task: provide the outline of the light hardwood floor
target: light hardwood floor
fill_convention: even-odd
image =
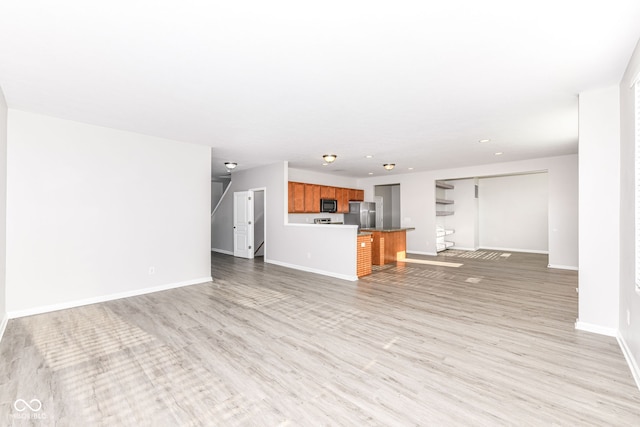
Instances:
[[[507,258],[498,252],[477,252],[471,257],[452,252],[430,260],[463,263],[459,268],[403,262],[375,268],[373,274],[353,283],[218,254],[211,256],[214,282],[10,321],[0,347],[0,425],[115,426],[206,426],[411,425],[502,425],[623,426],[640,425],[640,396],[615,339],[574,330],[577,315],[576,272],[546,269],[546,256],[514,253]],[[25,420],[19,417],[34,414],[29,409],[19,412],[14,406],[17,399],[41,401],[43,420]]]

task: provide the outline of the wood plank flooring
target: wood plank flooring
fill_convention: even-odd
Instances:
[[[113,426],[314,426],[512,425],[533,426],[623,426],[640,425],[640,396],[615,339],[574,330],[577,315],[576,272],[547,269],[545,255],[513,253],[509,256],[493,251],[470,258],[455,252],[420,259],[464,263],[459,268],[403,262],[374,267],[372,274],[353,283],[218,254],[211,256],[214,282],[10,321],[0,347],[0,425]],[[41,401],[42,409],[33,412],[16,399]]]

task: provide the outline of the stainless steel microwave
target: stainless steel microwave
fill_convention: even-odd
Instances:
[[[334,213],[337,212],[337,200],[333,199],[321,199],[320,202],[320,212]]]

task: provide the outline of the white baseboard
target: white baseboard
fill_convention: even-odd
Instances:
[[[455,245],[447,249],[452,249],[466,251],[474,251],[479,250],[474,248],[470,248],[455,246]]]
[[[12,319],[61,310],[104,302],[131,297],[188,286],[212,281],[212,277],[210,276],[191,280],[135,290],[79,300],[21,310],[10,311],[7,316]]]
[[[614,337],[617,337],[619,331],[615,328],[604,327],[602,326],[588,323],[577,320],[575,324],[575,329],[588,332]]]
[[[214,252],[220,253],[233,256],[234,255],[233,251],[229,251],[221,249],[213,248],[211,248],[211,251]]]
[[[346,275],[327,271],[288,263],[283,262],[269,259],[269,260],[265,259],[264,262],[281,266],[288,268],[299,270],[322,275],[350,281],[357,281],[358,279],[357,275]]]
[[[560,269],[576,271],[579,271],[578,267],[573,266],[569,266],[552,264],[548,264],[547,268]]]
[[[628,347],[624,338],[619,332],[616,337],[620,347],[627,362],[631,371],[633,377],[639,390],[640,390],[640,368],[632,353]]]
[[[523,249],[505,248],[499,247],[480,247],[479,250],[494,250],[510,252],[534,253],[539,254],[547,254],[550,252],[546,251],[537,250]]]
[[[437,256],[437,253],[420,251],[406,251],[407,254],[412,254],[430,256]]]
[[[0,323],[0,342],[6,329],[7,324],[8,324],[9,317],[5,312],[5,314],[1,322]]]

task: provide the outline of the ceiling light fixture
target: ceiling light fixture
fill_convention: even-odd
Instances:
[[[482,139],[477,142],[481,143],[487,143],[491,141],[490,139]]]
[[[383,167],[388,171],[392,170],[395,166],[395,164],[393,163],[389,163],[387,164],[383,164]]]
[[[373,155],[366,155],[365,158],[369,159],[373,158]]]
[[[337,156],[338,155],[332,154],[324,154],[323,157],[324,161],[328,163],[332,163],[336,160]]]
[[[368,175],[373,175],[374,173],[373,172],[369,172]]]
[[[228,171],[230,171],[236,168],[238,164],[235,162],[225,162],[224,164]]]
[[[493,154],[496,156],[504,155],[503,154],[503,152],[497,152]]]

